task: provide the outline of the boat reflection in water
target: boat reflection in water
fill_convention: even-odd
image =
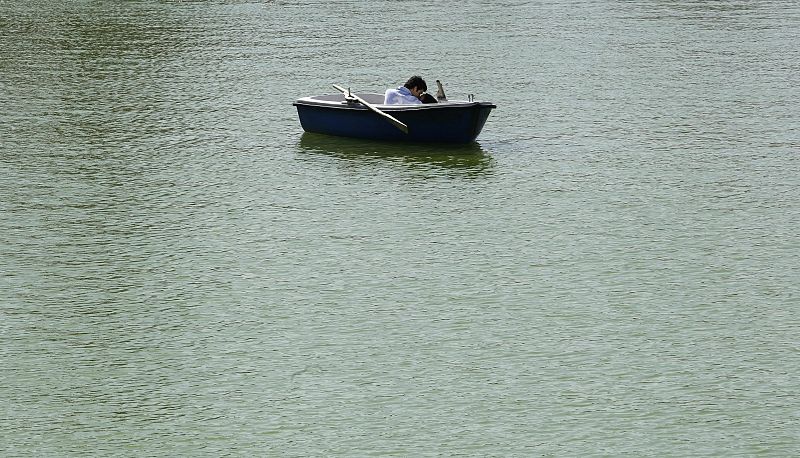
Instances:
[[[359,160],[380,159],[395,162],[432,166],[450,169],[460,169],[473,173],[482,173],[490,170],[492,163],[492,158],[478,143],[460,144],[421,144],[377,141],[358,139],[306,132],[301,135],[299,143],[299,149],[304,152],[322,154],[347,160]]]

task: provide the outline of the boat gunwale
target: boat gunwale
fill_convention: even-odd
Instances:
[[[394,112],[403,111],[422,111],[434,109],[462,108],[482,107],[495,109],[496,105],[490,102],[478,101],[454,101],[425,104],[372,104],[382,111]],[[348,103],[340,93],[342,100],[321,100],[314,97],[327,97],[336,96],[336,93],[331,95],[313,96],[304,97],[296,100],[292,105],[296,106],[300,105],[305,106],[335,109],[354,110],[368,110],[368,108],[358,102]],[[372,95],[381,95],[379,94],[369,94]],[[358,95],[363,97],[362,93]]]

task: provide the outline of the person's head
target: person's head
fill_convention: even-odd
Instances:
[[[408,79],[408,80],[404,85],[414,96],[418,98],[427,90],[427,86],[424,80],[419,76],[415,75]]]
[[[418,97],[422,102],[424,104],[434,103],[438,103],[438,100],[432,95],[428,93],[422,93],[420,97]]]

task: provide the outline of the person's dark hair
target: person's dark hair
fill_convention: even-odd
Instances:
[[[432,95],[424,92],[420,98],[423,104],[434,103],[438,103],[438,100]]]
[[[424,80],[419,76],[415,75],[408,79],[408,80],[404,85],[405,88],[411,89],[415,87],[423,91],[427,91],[427,86]]]

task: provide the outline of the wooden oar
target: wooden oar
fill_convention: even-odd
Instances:
[[[377,114],[381,116],[396,127],[408,135],[409,130],[407,125],[403,123],[387,113],[384,112],[357,95],[351,93],[347,90],[340,86],[334,84],[333,87],[338,90],[342,92],[347,97],[352,97],[369,109]]]

